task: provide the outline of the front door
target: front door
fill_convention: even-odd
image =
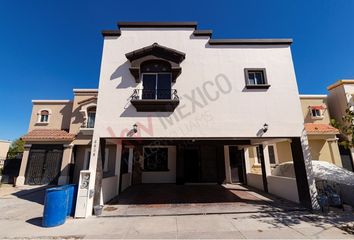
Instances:
[[[37,148],[31,149],[28,160],[25,180],[25,184],[33,185],[52,184],[56,184],[58,179],[60,175],[60,171],[61,167],[63,153],[62,146],[56,147],[49,147]]]
[[[199,149],[197,148],[193,148],[191,149],[185,149],[184,152],[184,168],[185,182],[199,182],[200,175],[199,172],[200,166]]]
[[[237,146],[230,146],[229,149],[230,162],[231,174],[231,181],[234,183],[245,183],[245,164],[244,159],[243,150],[239,150]]]

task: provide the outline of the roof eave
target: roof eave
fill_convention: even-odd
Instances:
[[[197,22],[192,22],[194,21],[190,22],[118,22],[117,25],[119,29],[122,28],[192,28],[196,29],[197,27]]]
[[[293,40],[291,39],[210,39],[209,41],[209,45],[291,45],[293,42]]]

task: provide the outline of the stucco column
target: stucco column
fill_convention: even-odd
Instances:
[[[16,183],[15,184],[16,186],[20,186],[24,185],[25,181],[25,177],[26,169],[28,161],[30,150],[32,145],[30,144],[25,144],[24,146],[24,150],[22,159],[20,168],[19,175],[16,179]]]
[[[244,154],[245,166],[245,170],[246,174],[251,173],[251,168],[249,154],[249,149],[250,148],[246,147],[244,149]]]
[[[100,140],[99,136],[94,135],[92,140],[91,151],[89,167],[90,176],[89,183],[89,194],[87,198],[86,216],[85,217],[91,216],[92,214],[93,208],[93,204],[95,188],[95,182],[96,174],[97,164],[99,153]]]
[[[320,209],[317,200],[317,192],[313,170],[312,165],[307,135],[304,129],[302,133],[301,137],[296,138],[292,138],[291,146],[292,150],[293,161],[296,178],[297,186],[298,193],[300,202],[306,207],[314,209]]]
[[[332,163],[340,167],[342,167],[342,161],[341,161],[339,149],[337,141],[339,140],[336,138],[332,138],[334,139],[327,139],[332,160]]]
[[[226,183],[232,183],[231,174],[230,159],[229,150],[229,146],[224,146],[224,153],[225,169],[225,177]]]
[[[70,175],[70,169],[69,171],[72,155],[73,147],[74,146],[70,144],[66,144],[62,146],[64,147],[64,149],[63,154],[61,168],[61,174],[58,180],[58,185],[64,185],[69,183],[70,178],[69,173]]]
[[[271,174],[271,167],[270,163],[269,154],[268,145],[264,144],[262,145],[263,149],[264,159],[265,170],[266,176],[270,176]]]
[[[115,176],[117,176],[117,180],[116,195],[119,193],[120,177],[121,161],[122,150],[122,146],[121,141],[117,141],[116,146],[116,153],[115,170]]]

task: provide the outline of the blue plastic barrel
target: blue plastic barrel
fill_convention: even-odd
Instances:
[[[58,187],[54,188],[51,188],[46,190],[45,196],[44,207],[43,218],[42,223],[43,227],[53,227],[58,226],[64,224],[67,216],[68,196],[67,192],[67,188],[63,187]]]
[[[63,186],[67,188],[68,198],[67,215],[68,216],[74,216],[75,212],[76,202],[78,189],[78,185],[76,184],[71,184]]]

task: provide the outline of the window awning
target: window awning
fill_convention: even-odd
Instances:
[[[322,105],[316,105],[312,106],[309,106],[310,109],[318,110],[322,110],[326,109],[326,107]]]

